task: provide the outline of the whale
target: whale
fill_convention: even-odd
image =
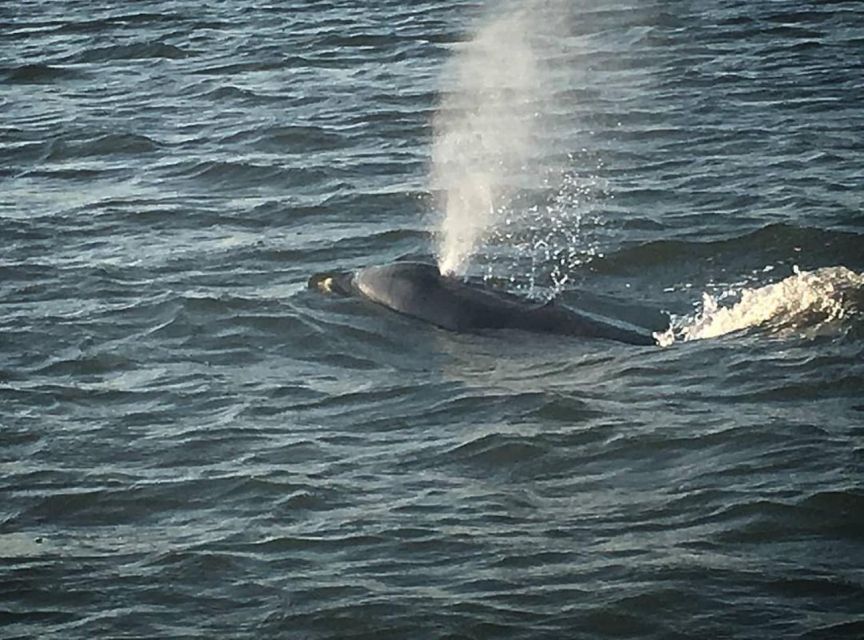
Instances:
[[[568,307],[554,300],[541,303],[454,276],[442,274],[436,265],[419,262],[397,262],[378,266],[370,266],[353,271],[340,271],[315,274],[308,281],[308,288],[332,295],[358,297],[395,312],[451,331],[463,333],[506,329],[608,340],[635,345],[657,345],[650,332],[625,323]]]

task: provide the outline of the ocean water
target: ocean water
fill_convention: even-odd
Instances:
[[[864,638],[864,9],[859,2],[657,2],[629,0],[528,3],[402,1],[247,2],[25,0],[0,4],[0,634],[4,638],[826,638]],[[446,167],[482,146],[486,170],[464,175],[497,197],[464,264],[466,273],[515,292],[604,308],[659,332],[657,348],[507,332],[455,335],[356,300],[322,296],[305,285],[314,272],[438,256],[447,195],[465,187],[457,170],[442,181],[435,157],[448,114],[456,116],[458,136],[483,135],[443,159]],[[486,100],[508,98],[528,111],[498,127]],[[527,70],[529,80],[494,97],[476,89],[484,77],[507,83]],[[496,67],[462,65],[479,40]],[[661,311],[673,319],[669,331],[655,324]]]

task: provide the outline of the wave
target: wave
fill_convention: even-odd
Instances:
[[[170,176],[194,179],[217,184],[221,187],[247,187],[251,185],[263,185],[284,187],[290,185],[300,186],[321,181],[329,177],[325,170],[319,167],[292,167],[235,160],[204,160],[202,161],[182,161],[165,168]]]
[[[79,78],[84,76],[80,72],[64,67],[37,63],[35,64],[27,64],[8,70],[6,77],[6,82],[17,84],[27,84],[50,83],[62,80]]]
[[[260,150],[272,152],[291,153],[301,153],[308,155],[317,151],[327,151],[343,149],[346,145],[348,136],[328,127],[308,125],[277,125],[262,128],[246,129],[228,134],[219,142],[245,144]],[[220,97],[230,92],[226,87],[220,90]]]
[[[692,316],[674,317],[670,329],[654,336],[663,347],[678,341],[688,341],[716,337],[754,327],[766,326],[777,332],[784,331],[809,334],[833,331],[843,327],[845,318],[859,316],[864,307],[864,273],[857,273],[843,266],[832,266],[805,272],[795,267],[793,275],[775,283],[759,287],[730,290],[716,297],[704,292],[701,309]],[[734,303],[723,306],[722,299],[732,298]]]
[[[625,275],[642,273],[647,268],[666,267],[671,263],[702,263],[710,261],[715,268],[743,263],[754,263],[762,265],[777,261],[786,261],[792,256],[804,256],[812,262],[841,262],[853,268],[864,267],[861,250],[862,235],[857,233],[796,226],[785,224],[772,224],[746,234],[710,241],[701,242],[682,240],[658,240],[627,247],[605,255],[599,255],[591,260],[588,266],[592,272],[607,275]]]
[[[108,155],[120,153],[131,154],[139,154],[151,152],[157,150],[160,145],[152,139],[144,135],[127,133],[110,133],[100,135],[88,140],[67,141],[57,140],[50,144],[47,160],[55,160]]]
[[[155,42],[142,42],[93,48],[84,51],[74,57],[74,61],[91,63],[118,60],[149,59],[179,59],[192,56],[190,52],[176,46],[157,41]]]
[[[56,27],[50,32],[56,34],[84,34],[104,32],[113,29],[119,29],[131,27],[145,28],[150,27],[157,28],[161,25],[173,26],[180,22],[184,21],[188,18],[180,13],[168,12],[139,12],[135,13],[124,13],[92,19],[77,19],[72,15],[64,15],[64,20],[55,22]],[[215,23],[216,27],[224,26],[225,22]]]

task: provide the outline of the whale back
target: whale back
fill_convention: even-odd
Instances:
[[[354,279],[354,287],[362,295],[372,301],[396,311],[454,331],[466,331],[483,329],[530,328],[531,322],[530,315],[539,305],[508,293],[490,290],[454,277],[441,275],[436,267],[421,263],[396,263],[388,265],[368,267],[357,272]]]
[[[459,302],[458,292],[460,288],[459,281],[441,276],[435,266],[418,263],[395,263],[388,265],[367,267],[357,272],[354,279],[354,285],[360,294],[372,301],[406,315],[418,318],[444,328],[456,331],[471,330],[471,315]]]
[[[579,312],[552,302],[540,305],[509,293],[492,290],[454,277],[442,276],[434,265],[406,262],[364,268],[356,272],[350,280],[350,288],[356,293],[379,305],[452,331],[470,331],[488,329],[518,329],[527,331],[602,338],[635,344],[654,344],[653,338],[633,328],[611,320]]]

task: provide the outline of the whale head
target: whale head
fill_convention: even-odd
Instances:
[[[357,293],[354,282],[355,276],[354,272],[348,271],[334,271],[321,273],[311,276],[308,282],[308,288],[329,294],[345,296],[355,295]]]

